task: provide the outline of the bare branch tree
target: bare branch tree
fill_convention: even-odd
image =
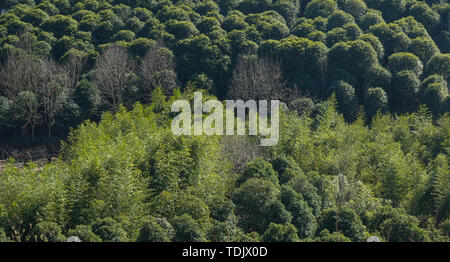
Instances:
[[[139,68],[139,74],[141,81],[141,85],[145,101],[149,101],[151,91],[159,86],[163,90],[166,95],[170,95],[177,84],[177,76],[175,70],[175,64],[174,57],[172,53],[169,49],[156,45],[149,50],[141,62]]]
[[[223,154],[225,158],[229,160],[232,165],[232,172],[239,173],[243,171],[247,165],[247,163],[252,161],[256,158],[262,156],[262,151],[261,147],[258,142],[246,136],[224,136],[221,141],[223,148]]]
[[[81,76],[86,69],[86,65],[87,57],[85,56],[80,56],[72,55],[67,58],[67,60],[64,65],[64,69],[68,77],[69,83],[68,81],[68,85],[72,90],[80,79],[82,77]]]
[[[294,99],[296,90],[287,88],[282,69],[280,63],[274,59],[263,57],[259,57],[255,55],[244,55],[239,58],[232,75],[231,84],[228,91],[228,97],[233,99],[250,100],[248,99],[263,100],[276,100],[289,101]]]
[[[40,70],[41,65],[39,60],[26,55],[15,53],[11,53],[4,64],[0,69],[0,93],[4,94],[8,99],[14,99],[20,92],[25,91],[35,91],[41,81],[42,77]]]
[[[68,98],[69,92],[68,86],[69,86],[72,80],[67,74],[66,70],[61,66],[51,59],[43,61],[42,66],[43,81],[41,83],[37,92],[39,99],[39,103],[42,110],[42,114],[43,120],[48,129],[48,135],[51,139],[52,135],[51,129],[55,122],[55,117],[57,113],[64,105]]]
[[[115,44],[114,46],[108,47],[97,61],[94,81],[99,88],[102,97],[102,101],[108,109],[115,111],[123,101],[126,86],[129,81],[130,72],[132,72],[134,68],[134,63],[126,49]]]

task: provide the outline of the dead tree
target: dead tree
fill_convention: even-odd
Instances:
[[[260,100],[276,100],[289,101],[295,99],[295,90],[293,89],[287,88],[283,71],[279,62],[273,59],[264,57],[259,57],[255,55],[244,55],[239,58],[232,75],[232,79],[228,91],[228,97],[232,99],[249,100],[249,99]]]
[[[256,158],[261,156],[263,152],[261,146],[260,148],[259,142],[247,136],[224,136],[221,141],[223,148],[223,156],[231,163],[232,167],[231,171],[234,173],[240,173],[244,170],[248,163],[252,161]]]
[[[144,57],[140,63],[138,72],[141,80],[141,86],[143,98],[144,101],[148,102],[150,98],[151,91],[157,87],[161,88],[166,95],[171,95],[173,90],[177,85],[177,76],[175,70],[175,64],[174,57],[170,50],[158,45],[151,48]]]
[[[105,50],[98,60],[96,66],[94,81],[100,91],[102,98],[102,102],[106,107],[108,109],[114,111],[124,102],[124,94],[130,79],[130,74],[134,68],[134,63],[126,49],[117,45],[113,45]]]

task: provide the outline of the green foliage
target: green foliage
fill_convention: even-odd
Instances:
[[[355,21],[354,20],[353,16],[343,11],[339,10],[334,12],[328,17],[327,24],[327,29],[330,30],[331,30],[338,27],[342,27],[348,23],[352,23]]]
[[[239,184],[241,184],[252,178],[257,178],[269,181],[273,183],[273,184],[277,184],[278,182],[278,178],[276,173],[273,169],[271,164],[265,161],[261,158],[259,158],[255,160],[248,164],[244,171],[242,176],[238,181]]]
[[[30,10],[22,17],[22,21],[30,23],[34,25],[34,26],[38,26],[45,20],[49,17],[47,13],[40,9],[32,9],[34,10]]]
[[[426,70],[428,74],[428,75],[433,74],[438,74],[444,77],[444,78],[447,82],[450,81],[450,54],[438,54],[431,57],[426,66]]]
[[[404,215],[399,216],[395,216],[387,219],[381,223],[380,228],[383,236],[387,241],[396,242],[424,242],[429,240],[429,237],[425,231],[417,226],[416,220],[412,217]]]
[[[238,4],[237,9],[242,12],[246,14],[251,13],[257,13],[262,12],[268,10],[271,4],[272,4],[272,0],[243,0]]]
[[[6,98],[7,97],[0,96],[0,125],[2,128],[2,130],[7,130],[7,129],[10,125],[13,119],[13,115],[12,106],[13,106],[12,101]]]
[[[170,32],[173,36],[174,35],[177,40],[184,39],[188,38],[197,34],[198,34],[198,30],[192,22],[184,21],[169,20],[165,25],[166,25],[166,29],[169,34]]]
[[[5,232],[3,228],[0,228],[0,243],[9,242],[10,242],[10,239],[7,237]]]
[[[93,233],[92,230],[91,226],[85,225],[77,225],[74,229],[70,229],[68,232],[68,236],[75,236],[79,237],[82,242],[101,242],[102,240],[101,238]]]
[[[62,231],[58,224],[57,224],[53,222],[42,222],[35,225],[31,232],[31,239],[32,241],[41,242],[65,242],[66,238],[62,235]]]
[[[0,241],[64,241],[65,236],[78,236],[84,242],[109,241],[296,241],[363,241],[370,233],[388,241],[439,241],[447,239],[450,204],[448,170],[450,97],[447,92],[450,72],[448,17],[449,5],[438,1],[382,0],[297,0],[117,1],[20,0],[6,2],[6,13],[0,16],[0,134],[5,141],[20,140],[20,134],[34,138],[33,143],[41,142],[40,136],[53,134],[64,139],[59,158],[45,164],[53,154],[36,160],[35,151],[17,153],[39,163],[0,162]],[[262,149],[246,136],[239,147],[214,136],[172,136],[170,103],[183,97],[192,103],[194,91],[202,90],[223,100],[229,99],[233,72],[258,75],[252,68],[239,68],[239,57],[245,55],[278,63],[283,90],[275,90],[286,106],[280,120],[280,140],[277,146]],[[5,160],[15,149],[1,144],[0,157]],[[238,162],[223,152],[231,151],[240,156]]]
[[[38,122],[40,117],[38,110],[38,100],[36,95],[31,91],[21,91],[17,96],[13,103],[14,118],[17,119],[20,124],[25,128],[30,125],[32,129],[32,135],[34,138],[34,128]]]
[[[357,108],[358,103],[354,88],[350,85],[347,83],[343,81],[339,81],[336,85],[335,89],[336,97],[336,98],[338,102],[338,106],[339,110],[343,113],[344,117],[349,120],[353,120],[354,119]]]
[[[363,76],[364,77],[363,84],[363,85],[366,89],[372,87],[381,87],[385,90],[388,90],[391,86],[392,74],[386,69],[381,66],[377,65],[368,70]]]
[[[331,65],[336,67],[341,68],[349,72],[354,75],[365,73],[369,69],[377,64],[377,55],[375,51],[371,45],[361,40],[357,40],[355,41],[338,43],[331,48],[329,54],[329,58]],[[342,61],[348,61],[348,63],[343,64]]]
[[[371,26],[378,24],[384,23],[385,22],[382,16],[382,13],[376,10],[368,10],[363,16],[361,19],[360,25],[363,30],[368,30],[370,27]]]
[[[284,207],[279,201],[279,197],[280,191],[274,184],[268,181],[260,179],[253,178],[246,181],[239,189],[233,199],[233,201],[236,205],[236,213],[240,219],[239,223],[243,229],[247,232],[255,231],[260,232],[264,232],[270,221],[275,221],[278,223],[290,222],[290,214],[284,214],[279,212],[287,212]]]
[[[117,41],[119,41],[132,42],[135,38],[135,33],[133,31],[127,30],[122,30],[113,35],[113,39]]]
[[[300,6],[296,5],[294,1],[286,0],[276,0],[272,6],[272,7],[276,12],[283,16],[288,26],[292,25],[295,21],[299,12],[299,10]]]
[[[92,231],[95,235],[99,236],[102,240],[102,241],[109,242],[122,242],[127,241],[127,233],[122,227],[122,225],[110,217],[106,217],[108,218],[98,220],[92,224]]]
[[[392,55],[388,58],[388,62],[387,66],[390,71],[390,72],[395,73],[394,74],[404,70],[408,70],[412,71],[417,74],[416,75],[420,76],[421,75],[423,70],[423,66],[419,58],[414,55],[410,53],[397,53]]]
[[[208,139],[198,138],[175,138],[163,128],[169,124],[164,119],[165,110],[156,110],[156,105],[148,107],[137,105],[132,112],[120,111],[114,116],[107,113],[99,124],[85,123],[74,131],[64,151],[64,157],[71,161],[51,164],[40,170],[32,166],[21,169],[9,165],[2,170],[1,225],[16,241],[33,240],[35,236],[58,237],[76,235],[86,242],[97,241],[154,241],[255,240],[259,238],[242,233],[260,232],[264,241],[296,241],[300,239],[314,239],[318,241],[364,241],[368,231],[390,241],[428,241],[427,233],[408,215],[396,208],[381,212],[379,207],[388,207],[392,204],[382,204],[377,198],[389,199],[394,206],[417,205],[413,196],[422,193],[425,172],[413,150],[426,144],[436,152],[443,152],[447,124],[444,120],[428,134],[429,138],[423,139],[424,122],[408,122],[423,116],[417,115],[395,119],[380,115],[375,118],[370,129],[357,120],[352,124],[346,124],[329,103],[320,110],[315,119],[290,113],[282,118],[281,140],[278,146],[268,149],[268,155],[278,152],[273,159],[258,158],[248,164],[239,177],[240,182],[217,175],[220,171],[228,175],[219,149],[222,145]],[[447,219],[448,169],[445,159],[441,153],[433,163],[433,181],[430,185],[433,191],[432,208],[422,211],[422,215],[437,216],[443,221]],[[368,94],[383,96],[380,88],[368,89]],[[24,186],[29,189],[26,195],[17,196]],[[424,82],[444,81],[438,76]],[[33,225],[32,230],[22,227],[24,223]],[[412,134],[408,131],[412,128],[420,131]],[[231,201],[226,196],[227,189],[232,196]],[[155,93],[152,103],[159,103]],[[41,188],[54,188],[48,191]]]
[[[325,229],[323,230],[322,230],[316,240],[320,242],[351,242],[351,239],[350,239],[341,233],[340,232],[336,232],[330,233],[329,230]]]
[[[190,216],[186,214],[185,215],[174,217],[172,224],[175,231],[175,242],[200,242],[204,240],[204,233],[202,229],[198,223]]]
[[[423,94],[422,101],[422,102],[429,107],[432,112],[436,115],[440,113],[441,112],[441,108],[444,101],[448,96],[448,89],[443,85],[439,83],[433,83],[428,85]]]
[[[442,224],[442,226],[441,226],[444,233],[447,237],[450,237],[450,219],[445,220]]]
[[[170,224],[166,220],[162,219],[158,219],[151,216],[143,225],[139,231],[139,235],[137,239],[138,242],[169,242],[173,238],[173,234],[174,230]]]
[[[281,224],[282,225],[278,224],[271,223],[265,232],[264,231],[263,240],[265,242],[298,242],[299,240],[297,234],[297,230],[294,225],[290,224],[291,223]]]
[[[356,21],[360,21],[367,11],[368,9],[364,1],[360,0],[338,0],[338,5],[341,9],[350,14],[354,17]]]
[[[360,36],[359,37],[359,38],[371,44],[372,48],[373,47],[377,54],[377,56],[379,60],[383,59],[384,55],[384,48],[381,42],[378,38],[371,34],[364,34]]]
[[[363,241],[366,239],[365,228],[360,219],[358,215],[352,210],[344,207],[330,210],[326,210],[320,222],[319,232],[326,229],[332,232],[341,232],[347,237],[354,241]]]
[[[432,39],[421,37],[417,37],[411,41],[411,45],[410,45],[408,50],[415,55],[420,58],[423,64],[427,64],[427,63],[430,59],[430,58],[439,53],[439,50],[435,43],[434,43]]]
[[[299,194],[303,196],[303,198],[308,204],[311,208],[314,215],[315,216],[316,216],[320,215],[321,209],[321,203],[322,201],[321,196],[319,196],[317,192],[317,188],[312,185],[308,180],[308,179],[305,174],[304,176],[296,176],[293,180],[289,182],[289,185],[292,186],[293,190]]]
[[[370,0],[318,0],[302,2],[289,0],[209,1],[194,3],[163,1],[156,3],[141,1],[134,3],[117,3],[86,1],[74,3],[63,1],[43,1],[35,5],[27,5],[16,2],[10,3],[11,8],[0,20],[0,60],[5,61],[10,54],[22,50],[33,56],[44,58],[50,56],[63,65],[73,56],[84,57],[74,76],[74,83],[81,81],[83,74],[92,74],[99,53],[112,43],[127,47],[138,65],[147,52],[156,46],[163,45],[173,53],[177,66],[169,78],[181,80],[181,85],[186,85],[200,75],[204,75],[212,81],[210,91],[221,98],[226,98],[232,72],[241,53],[256,52],[281,60],[287,85],[298,88],[301,92],[320,100],[327,99],[336,81],[344,80],[352,85],[358,97],[357,107],[364,105],[363,98],[367,88],[380,87],[386,90],[394,89],[380,68],[388,68],[391,76],[403,70],[412,70],[419,75],[422,70],[416,60],[404,52],[415,55],[425,67],[425,75],[440,74],[447,80],[446,57],[449,35],[446,25],[448,8],[444,4],[399,0],[374,1]],[[122,101],[128,108],[136,101],[148,103],[147,79],[142,79],[136,67],[134,73],[136,84],[132,84],[127,101]],[[61,134],[93,115],[76,113],[73,121],[60,119],[55,125],[64,128]],[[67,106],[57,114],[64,115],[66,111],[83,109],[84,105],[78,104],[77,99],[70,98]],[[356,80],[334,79],[337,70],[346,70]],[[43,115],[36,125],[38,134],[47,124]],[[402,109],[409,112],[418,108],[412,104]],[[161,87],[164,91],[173,89],[172,83],[164,82],[171,88]],[[398,104],[403,104],[389,94],[389,99]],[[69,87],[64,87],[64,93],[73,94]],[[109,107],[101,107],[96,118]],[[308,39],[314,42],[293,38],[291,35]],[[444,104],[439,114],[447,111]],[[395,106],[388,109],[399,113]],[[29,40],[22,39],[23,34],[29,36]],[[367,45],[357,42],[346,42],[363,40]],[[376,61],[370,48],[376,52]],[[269,43],[275,48],[267,49]],[[10,128],[6,133],[15,133]],[[413,94],[418,102],[418,94]]]
[[[391,100],[391,108],[396,108],[398,111],[403,112],[407,111],[413,104],[415,99],[415,95],[418,91],[420,86],[420,81],[417,76],[415,72],[407,70],[408,71],[401,71],[397,73],[393,76],[391,89],[389,89],[388,93]],[[396,103],[398,100],[398,104]]]
[[[2,177],[0,181],[1,194],[0,213],[0,225],[7,230],[7,234],[13,236],[13,240],[19,241],[34,240],[30,234],[30,224],[33,228],[38,224],[41,219],[45,223],[50,222],[58,223],[57,225],[64,225],[66,212],[65,208],[67,201],[65,193],[64,182],[66,176],[64,170],[57,164],[48,165],[42,170],[38,172],[33,164],[31,164],[23,169],[19,169],[11,165],[2,170]],[[43,228],[47,228],[47,224],[43,224]]]
[[[129,49],[133,55],[140,57],[143,57],[147,52],[155,43],[155,42],[149,39],[145,38],[140,38],[133,40],[129,45]]]
[[[77,29],[78,23],[73,19],[69,17],[61,15],[56,15],[50,17],[41,24],[42,29],[43,29],[52,33],[55,34],[56,37],[60,37],[65,35],[69,36],[73,34],[74,34]]]
[[[306,37],[310,34],[317,31],[314,25],[307,23],[302,23],[297,25],[291,30],[291,32],[292,34],[299,37]]]
[[[392,21],[397,19],[401,17],[405,11],[406,9],[406,1],[404,0],[387,0],[385,1],[380,1],[379,7],[382,12],[384,17],[386,21]]]
[[[292,213],[293,217],[292,222],[298,230],[298,236],[302,239],[314,236],[317,227],[316,218],[314,217],[312,209],[308,205],[303,199],[302,195],[294,191],[291,187],[287,186],[282,187],[281,199],[284,204],[288,210]]]
[[[79,106],[83,114],[86,118],[95,115],[100,104],[100,92],[96,86],[92,83],[86,79],[82,79],[82,80],[78,82],[75,88],[74,95],[73,93],[75,103]]]

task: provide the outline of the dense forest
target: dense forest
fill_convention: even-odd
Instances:
[[[450,79],[450,3],[445,0],[81,0],[0,0],[0,142],[0,173],[0,241],[66,241],[67,236],[78,236],[83,242],[116,241],[249,241],[362,242],[372,235],[393,242],[450,241],[450,100],[448,83]],[[194,91],[203,91],[205,99],[282,100],[279,144],[272,147],[260,147],[258,136],[174,136],[169,126],[174,116],[170,111],[170,104],[179,98],[193,102]],[[18,160],[10,156],[11,141],[39,141],[56,137],[61,139],[58,153],[42,162]]]

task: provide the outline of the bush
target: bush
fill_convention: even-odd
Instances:
[[[404,70],[409,70],[414,72],[418,77],[422,74],[423,69],[423,65],[419,58],[414,55],[410,53],[397,53],[392,55],[391,55],[388,60],[388,64],[387,66],[391,73],[397,73]]]
[[[266,242],[298,242],[299,240],[295,226],[289,223],[283,224],[279,224],[271,223],[265,232],[263,236],[263,241]]]
[[[328,0],[313,0],[307,4],[306,7],[305,12],[305,16],[308,18],[314,18],[318,16],[327,17],[334,12],[337,8],[337,6],[336,1]]]
[[[175,231],[175,242],[199,242],[204,241],[204,233],[202,229],[198,223],[190,216],[186,214],[179,216],[177,216],[173,219],[172,224]]]
[[[422,242],[429,241],[429,237],[425,230],[418,227],[417,223],[413,217],[405,215],[395,216],[386,220],[380,225],[380,229],[383,237],[388,241],[393,242]]]
[[[258,178],[266,180],[271,182],[275,184],[278,184],[278,176],[273,168],[271,164],[265,161],[261,158],[258,158],[253,161],[247,164],[247,166],[243,172],[242,177],[238,180],[238,184],[241,184],[248,180],[252,178]]]
[[[66,241],[66,237],[62,234],[62,231],[59,225],[55,223],[51,222],[43,222],[36,224],[33,228],[31,234],[31,239],[32,241],[41,242],[64,242]]]
[[[173,230],[172,226],[166,221],[162,219],[158,219],[153,217],[149,217],[144,223],[139,232],[137,240],[139,242],[170,242],[173,234],[172,235]]]
[[[358,102],[357,97],[355,93],[355,89],[349,84],[343,81],[339,81],[336,85],[335,87],[336,97],[338,104],[339,111],[343,113],[344,116],[347,120],[352,121],[355,117],[356,112],[358,107]]]
[[[10,239],[7,237],[5,232],[3,228],[0,228],[0,243],[5,242],[10,242]]]
[[[286,211],[278,199],[280,193],[277,187],[272,183],[266,180],[254,178],[251,178],[242,184],[234,196],[233,201],[236,206],[236,215],[240,218],[239,225],[247,232],[255,231],[263,233],[271,221],[279,221],[276,223],[284,223],[290,221],[289,217],[284,217]]]
[[[450,237],[450,219],[445,220],[443,223],[442,221],[441,227],[444,234],[445,235],[448,237]]]
[[[321,231],[319,235],[316,239],[316,241],[323,242],[351,242],[351,239],[350,239],[343,234],[339,232],[336,232],[330,233],[330,231],[326,229],[325,229]]]
[[[422,97],[422,102],[436,115],[438,115],[441,111],[442,105],[447,97],[448,95],[448,90],[446,87],[439,83],[431,83],[433,84],[429,84],[424,93]]]
[[[94,223],[92,225],[92,232],[96,235],[100,237],[104,242],[126,242],[128,239],[126,231],[123,229],[121,224],[117,222],[113,219],[109,217],[103,219],[99,219]]]
[[[378,87],[376,88],[369,88],[366,93],[364,100],[365,109],[367,114],[370,120],[379,110],[382,113],[386,113],[387,109],[388,98],[385,91],[382,88]]]
[[[68,231],[68,235],[71,236],[75,236],[79,237],[82,242],[101,242],[102,240],[101,238],[93,233],[92,230],[91,226],[85,225],[78,225],[74,228],[76,229],[71,229]]]
[[[362,224],[361,220],[354,210],[346,207],[336,208],[330,209],[325,211],[320,220],[320,224],[319,231],[326,229],[332,232],[340,232],[344,235],[349,238],[353,241],[357,241],[361,242],[366,240],[365,226]]]

